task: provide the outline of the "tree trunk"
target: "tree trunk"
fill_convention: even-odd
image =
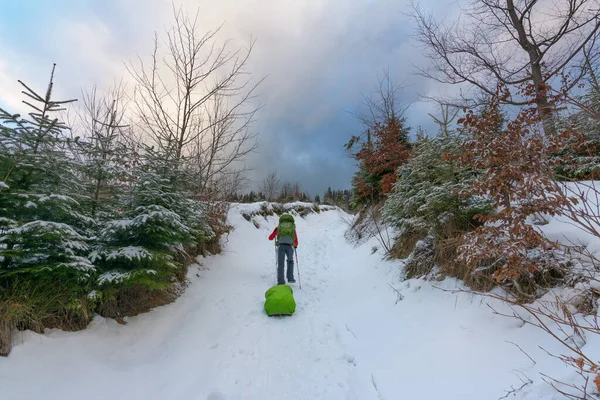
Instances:
[[[542,68],[540,63],[543,57],[541,50],[536,44],[531,42],[527,35],[527,31],[524,25],[523,18],[519,17],[516,11],[513,0],[506,0],[507,10],[513,26],[516,30],[518,34],[518,42],[522,49],[528,53],[529,57],[531,78],[535,86],[536,96],[535,102],[539,109],[542,120],[545,136],[553,136],[557,133],[554,125],[552,109],[548,99]]]

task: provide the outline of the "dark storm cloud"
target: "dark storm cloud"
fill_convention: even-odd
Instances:
[[[225,22],[220,37],[234,39],[237,45],[248,43],[251,37],[258,39],[249,64],[249,72],[257,78],[269,75],[259,89],[258,103],[264,106],[254,127],[259,132],[260,148],[246,160],[253,169],[252,178],[254,186],[270,171],[276,170],[284,181],[298,181],[311,195],[320,194],[327,188],[349,188],[354,165],[342,148],[351,135],[360,133],[362,126],[352,112],[360,111],[361,94],[367,94],[375,88],[378,74],[388,67],[393,80],[407,84],[407,88],[400,93],[400,101],[407,104],[414,100],[417,94],[425,94],[437,89],[435,85],[415,75],[410,63],[426,62],[414,45],[410,23],[404,12],[408,11],[407,1],[385,0],[300,0],[290,1],[268,0],[184,0],[182,4],[192,12],[200,7],[200,25],[208,31]],[[19,104],[19,91],[16,78],[44,85],[53,61],[58,63],[57,92],[64,97],[78,97],[81,89],[95,83],[106,87],[116,79],[127,76],[123,63],[150,52],[154,30],[161,32],[170,22],[171,2],[163,0],[107,1],[100,3],[90,0],[66,0],[54,5],[41,0],[35,2],[12,2],[10,15],[20,15],[19,22],[5,13],[0,18],[0,104]],[[408,123],[414,128],[421,124],[432,130],[433,126],[427,112],[433,112],[430,105],[417,104],[407,113]]]

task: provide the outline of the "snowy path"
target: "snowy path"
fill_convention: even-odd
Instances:
[[[98,317],[86,331],[72,333],[52,331],[44,335],[23,333],[8,359],[0,359],[0,398],[5,399],[169,399],[234,400],[243,399],[364,400],[425,399],[497,399],[512,385],[521,386],[515,371],[536,375],[532,362],[508,341],[521,343],[532,356],[539,355],[538,343],[555,350],[553,342],[540,343],[539,332],[529,328],[518,328],[509,320],[493,316],[488,307],[463,295],[458,296],[435,289],[429,284],[416,280],[397,283],[397,264],[380,261],[379,255],[370,255],[371,245],[354,248],[342,238],[346,227],[341,213],[330,211],[298,219],[300,269],[303,290],[294,284],[297,313],[291,318],[273,319],[264,316],[264,291],[274,283],[275,264],[273,245],[266,238],[275,225],[275,219],[258,217],[258,229],[233,209],[230,219],[236,228],[228,239],[225,254],[201,260],[201,265],[190,269],[191,286],[175,303],[129,320],[125,326]],[[396,305],[396,295],[387,285],[393,281],[406,298]],[[450,280],[440,284],[450,286],[456,284]]]

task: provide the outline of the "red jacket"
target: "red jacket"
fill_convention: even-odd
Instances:
[[[276,237],[278,232],[277,228],[277,226],[268,238],[270,240],[272,240]],[[298,239],[297,234],[295,231],[294,247],[298,247]]]

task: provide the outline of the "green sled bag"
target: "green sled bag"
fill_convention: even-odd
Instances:
[[[296,304],[293,295],[293,291],[291,287],[287,285],[277,285],[272,287],[265,292],[265,298],[266,300],[264,306],[265,312],[270,316],[291,315],[295,312]]]

